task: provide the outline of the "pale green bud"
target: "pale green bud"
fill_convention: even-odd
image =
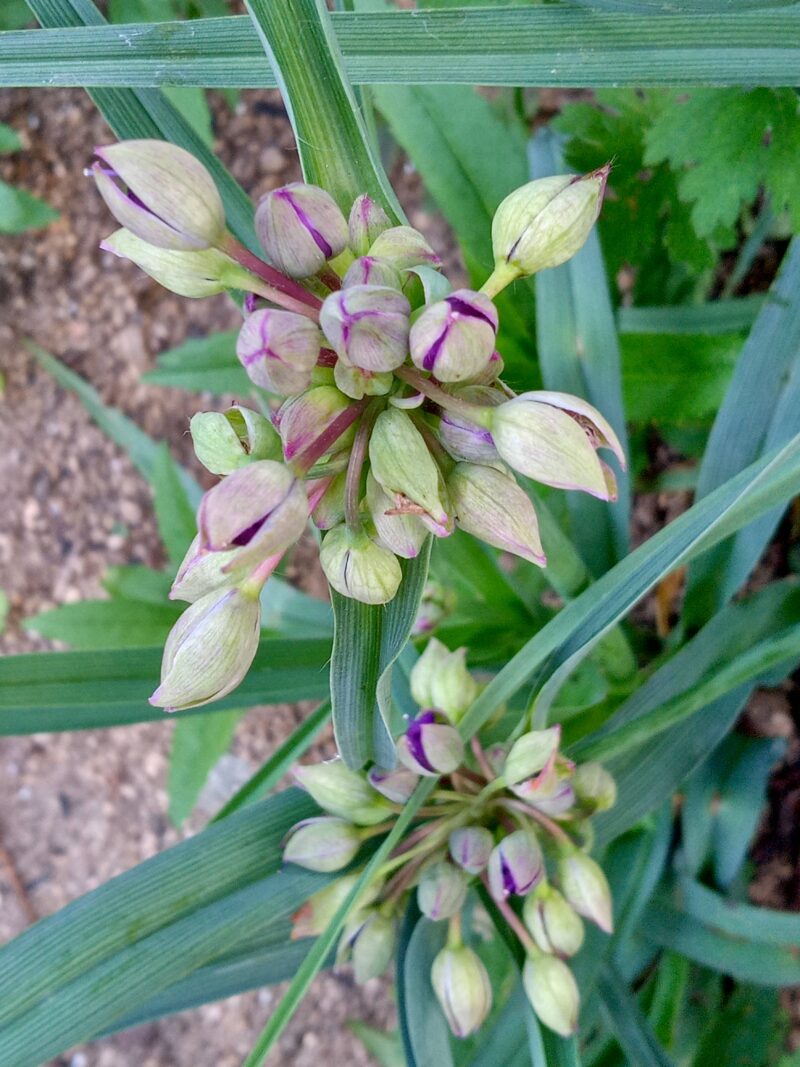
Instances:
[[[343,276],[341,286],[344,289],[359,285],[376,286],[386,287],[397,290],[401,290],[402,282],[400,276],[396,268],[387,260],[380,259],[373,256],[363,256],[354,261]]]
[[[288,461],[301,454],[330,426],[339,415],[351,406],[351,400],[333,386],[320,385],[286,401],[279,410],[275,421],[283,443],[284,458]],[[333,447],[338,451],[352,443],[354,430],[351,426],[338,438]]]
[[[361,194],[353,203],[348,220],[349,246],[356,256],[365,256],[370,247],[380,234],[391,227],[390,219],[382,207],[366,194]]]
[[[331,814],[360,826],[374,825],[385,819],[391,812],[390,804],[371,787],[365,777],[347,767],[339,758],[322,764],[296,766],[294,776],[298,784],[309,793],[319,806]]]
[[[403,513],[402,507],[386,493],[370,471],[367,476],[366,491],[366,501],[380,542],[397,556],[407,559],[415,558],[419,553],[428,535],[428,531],[416,514]]]
[[[344,520],[345,508],[346,471],[342,471],[334,477],[312,513],[312,519],[319,530],[329,530],[338,525]]]
[[[422,872],[417,888],[417,902],[420,910],[427,918],[436,921],[450,918],[460,911],[466,898],[468,881],[463,871],[447,861],[440,861],[427,866]]]
[[[214,590],[196,601],[178,618],[167,639],[163,654],[160,685],[149,699],[149,703],[173,711],[199,706],[222,698],[238,686],[249,669],[258,647],[260,636],[260,608],[258,598],[243,592],[237,588]]]
[[[489,298],[483,294],[462,288],[425,308],[411,327],[409,344],[412,361],[419,369],[429,372],[442,382],[459,382],[468,380],[483,371],[488,364],[494,351],[498,324],[497,312]]]
[[[244,575],[244,568],[234,568],[230,571],[225,569],[236,559],[237,550],[215,552],[200,548],[199,534],[193,540],[178,570],[170,591],[169,598],[175,600],[182,600],[192,603],[208,593],[218,589],[236,584]]]
[[[478,956],[471,948],[462,945],[458,947],[446,947],[437,954],[432,967],[431,980],[435,994],[452,1032],[456,1037],[464,1038],[476,1032],[488,1016],[492,1003],[492,987],[486,968]]]
[[[362,531],[354,532],[344,525],[332,528],[325,536],[320,551],[320,563],[330,585],[341,594],[366,604],[385,604],[394,597],[402,579],[402,571],[399,562],[392,552],[378,544]]]
[[[361,926],[352,942],[352,960],[356,984],[362,984],[383,974],[391,961],[397,938],[397,925],[396,920],[377,911],[372,911]]]
[[[342,876],[312,895],[292,916],[291,940],[296,940],[307,937],[314,937],[322,934],[360,877],[360,871]]]
[[[492,896],[497,900],[502,902],[512,895],[526,895],[544,878],[544,859],[538,840],[532,832],[521,829],[510,833],[495,846],[490,856],[488,867],[489,886]]]
[[[399,767],[387,771],[374,766],[368,773],[368,781],[379,793],[394,803],[405,804],[413,793],[419,781],[419,776],[407,768]]]
[[[581,919],[559,891],[543,883],[532,893],[526,897],[523,906],[523,919],[535,942],[541,951],[561,957],[570,957],[576,954],[582,946],[584,938],[584,928]]]
[[[510,552],[539,566],[544,566],[546,561],[539,533],[537,516],[531,500],[512,477],[492,467],[471,463],[458,463],[447,480],[448,491],[458,527],[494,547]]]
[[[340,359],[350,365],[372,372],[388,372],[401,365],[407,356],[410,305],[406,297],[395,289],[379,285],[353,285],[332,293],[325,299],[320,312],[320,326]]]
[[[406,413],[394,407],[389,407],[378,416],[369,441],[369,456],[374,476],[387,493],[401,495],[420,507],[442,533],[449,532],[452,524],[440,470],[429,451],[422,435]]]
[[[316,186],[298,182],[294,182],[266,194],[259,202],[255,216],[255,225],[259,240],[271,264],[291,278],[311,277],[324,267],[327,260],[333,259],[346,248],[348,237],[347,222],[334,200],[326,191]]]
[[[420,706],[440,709],[455,724],[477,697],[477,685],[466,667],[466,648],[451,652],[435,638],[431,638],[425,650],[412,668],[410,679],[412,696]]]
[[[250,379],[259,387],[276,394],[291,396],[309,388],[324,337],[317,325],[305,316],[286,311],[268,308],[255,310],[245,319],[238,336],[236,346],[237,355]]]
[[[616,803],[617,791],[616,784],[610,773],[600,764],[596,762],[589,762],[578,766],[574,773],[572,782],[575,793],[582,809],[592,814],[610,809]]]
[[[558,872],[561,888],[565,896],[576,912],[593,922],[604,932],[609,933],[613,931],[612,903],[610,888],[604,873],[598,864],[583,852],[576,850],[560,856],[558,863]]]
[[[394,377],[391,372],[375,372],[349,366],[340,359],[336,363],[333,370],[336,387],[347,396],[357,400],[367,396],[386,395],[391,389],[394,382]]]
[[[280,439],[271,422],[258,412],[239,406],[235,406],[224,412],[200,412],[194,415],[190,422],[190,430],[196,457],[212,474],[225,475],[256,460],[265,459],[278,459],[282,456]]]
[[[328,873],[343,869],[354,859],[361,845],[361,837],[356,827],[340,818],[320,817],[306,820],[293,827],[283,850],[283,862],[292,863],[313,871]]]
[[[490,430],[451,411],[442,410],[438,431],[438,437],[447,451],[454,459],[472,462],[491,463],[499,460],[499,454],[496,450]],[[454,397],[484,406],[496,407],[506,402],[507,397],[498,390],[487,385],[469,385],[450,390]]]
[[[461,765],[464,755],[463,741],[455,728],[445,722],[431,709],[423,712],[410,721],[406,733],[397,740],[396,747],[398,758],[403,765],[418,774],[430,777],[452,773]]]
[[[211,175],[193,155],[178,146],[159,140],[130,140],[96,149],[96,154],[103,162],[94,164],[91,171],[102,197],[119,222],[144,242],[165,249],[189,251],[206,249],[219,243],[225,235],[225,215],[223,203]]]
[[[567,1037],[576,1032],[580,999],[576,982],[570,968],[560,959],[551,955],[534,956],[529,956],[523,968],[523,985],[527,996],[539,1020],[560,1036]]]
[[[455,609],[456,601],[454,593],[437,582],[431,581],[426,584],[412,633],[416,636],[427,634],[434,630]]]
[[[556,725],[546,729],[531,731],[520,736],[513,744],[506,758],[503,771],[504,778],[508,784],[512,785],[537,775],[555,760],[561,737],[561,727]]]
[[[387,260],[398,270],[408,269],[425,263],[438,268],[441,264],[441,260],[421,234],[410,226],[397,226],[386,230],[377,237],[368,250],[368,256]]]
[[[457,864],[470,874],[475,875],[479,874],[486,868],[492,851],[494,847],[494,839],[491,831],[484,827],[472,826],[456,829],[450,835],[448,843],[450,855]]]

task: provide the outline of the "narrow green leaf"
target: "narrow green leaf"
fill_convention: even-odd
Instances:
[[[4,123],[0,123],[0,153],[4,154],[17,151],[22,148],[22,141],[14,128]]]
[[[402,985],[402,994],[398,993],[398,1001],[403,1013],[401,1031],[407,1044],[407,1057],[410,1067],[453,1067],[448,1024],[433,993],[430,974],[434,959],[445,943],[447,932],[446,924],[433,922],[420,915],[413,927],[402,954],[398,956],[397,991]]]
[[[161,539],[167,551],[171,565],[176,571],[196,533],[195,511],[196,507],[196,494],[187,492],[184,483],[186,472],[174,461],[166,444],[162,442],[157,448],[149,479],[153,487],[155,513]]]
[[[622,333],[650,333],[658,335],[665,333],[698,334],[725,334],[749,329],[754,323],[767,298],[762,294],[754,294],[746,297],[711,302],[702,304],[653,307],[620,307],[617,313],[618,330]]]
[[[170,574],[141,565],[124,565],[109,568],[102,580],[102,584],[112,597],[161,605],[166,603],[173,579]]]
[[[635,999],[629,992],[624,979],[613,965],[606,963],[602,968],[598,989],[603,1015],[618,1040],[627,1061],[640,1067],[674,1067],[673,1061],[659,1044],[648,1021],[641,1011]]]
[[[190,391],[209,392],[219,395],[229,393],[242,396],[250,394],[252,385],[235,354],[236,331],[223,331],[200,339],[190,340],[158,356],[156,369],[143,375],[142,380],[148,383],[162,386],[182,388]]]
[[[209,774],[220,758],[229,748],[236,726],[246,711],[234,709],[180,720],[175,725],[172,740],[168,781],[169,815],[174,825],[179,827],[189,817]]]
[[[737,938],[781,948],[800,948],[800,917],[797,913],[756,906],[732,900],[690,878],[681,878],[676,882],[675,894],[682,910],[688,915],[733,938]]]
[[[692,1067],[745,1067],[776,1063],[769,1050],[785,1047],[786,1024],[782,1021],[778,994],[773,990],[740,986],[735,989],[721,1013],[711,1017],[698,1049]]]
[[[582,1067],[576,1038],[561,1038],[540,1022],[530,1007],[526,1002],[524,1009],[527,1026],[531,1067]]]
[[[22,233],[29,230],[43,228],[59,217],[58,213],[45,202],[22,189],[11,185],[0,179],[0,233],[12,235]]]
[[[383,1067],[407,1067],[397,1033],[388,1033],[366,1024],[358,1020],[350,1020],[348,1027],[361,1043],[372,1058]]]
[[[107,600],[90,600],[65,605],[39,614],[24,621],[24,628],[52,640],[62,641],[75,650],[95,650],[126,649],[151,646],[164,641],[181,611],[180,605],[165,603],[160,604],[119,599]]]

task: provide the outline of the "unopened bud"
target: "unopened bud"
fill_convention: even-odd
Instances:
[[[372,256],[363,256],[354,261],[343,276],[341,286],[344,289],[359,285],[387,287],[396,290],[400,290],[402,284],[400,276],[396,268],[388,261]]]
[[[278,459],[282,456],[280,439],[271,422],[258,412],[237,405],[224,412],[199,412],[190,419],[190,431],[195,452],[198,459],[212,474],[225,475],[256,460],[265,459]]]
[[[474,875],[480,874],[486,867],[494,846],[494,839],[492,834],[486,827],[472,826],[456,829],[450,835],[448,843],[450,855],[455,862],[468,873]]]
[[[411,721],[405,734],[397,740],[397,756],[404,765],[419,774],[432,777],[453,772],[462,764],[464,752],[463,742],[455,729],[438,717],[433,710],[426,710]]]
[[[538,775],[524,780],[510,786],[512,792],[532,807],[551,817],[559,817],[574,807],[575,796],[569,774],[554,764]]]
[[[496,900],[502,901],[511,895],[525,895],[535,887],[544,875],[544,863],[541,848],[535,836],[527,830],[519,830],[506,835],[493,849],[489,860],[488,871],[490,890]]]
[[[322,889],[311,895],[292,917],[291,940],[318,936],[323,933],[346,898],[360,877],[359,871],[339,877]]]
[[[367,477],[366,492],[366,500],[379,540],[392,552],[401,558],[410,559],[418,555],[428,535],[428,531],[416,514],[403,512],[402,507],[388,495],[370,472]]]
[[[363,531],[354,531],[343,524],[330,530],[324,538],[320,552],[320,563],[330,585],[342,595],[367,604],[385,604],[394,598],[402,579],[402,572],[399,562],[392,552],[375,542]]]
[[[237,355],[249,377],[256,385],[270,392],[287,396],[299,393],[309,387],[313,370],[318,358],[323,339],[321,332],[314,322],[301,315],[276,309],[259,309],[250,314],[244,322],[238,337],[236,347]]]
[[[526,897],[523,906],[523,919],[535,942],[541,951],[561,957],[570,957],[576,954],[582,946],[584,937],[584,928],[581,919],[559,891],[547,885],[540,885],[535,891]]]
[[[494,351],[498,324],[497,312],[489,298],[482,294],[464,289],[455,291],[440,301],[426,307],[410,329],[409,342],[412,361],[419,369],[429,372],[442,382],[462,382],[480,373],[488,364]]]
[[[275,421],[283,443],[284,458],[288,461],[299,455],[315,441],[352,402],[333,386],[319,385],[287,400],[278,411]],[[354,430],[352,426],[339,437],[334,446],[338,450],[352,443]]]
[[[415,636],[427,634],[436,629],[455,608],[456,602],[454,593],[436,581],[429,581],[425,586],[417,615],[412,632]]]
[[[312,514],[313,522],[319,530],[328,530],[338,525],[344,520],[345,508],[346,471],[342,471],[331,480],[327,489],[319,501]]]
[[[167,638],[163,654],[160,685],[149,699],[149,703],[173,711],[199,706],[222,698],[238,686],[249,669],[258,647],[260,636],[260,608],[258,598],[247,594],[236,588],[214,590],[194,602],[178,619]]]
[[[390,219],[382,207],[367,195],[363,194],[356,198],[351,209],[348,222],[349,246],[356,256],[365,256],[370,247],[380,234],[391,227]]]
[[[554,762],[561,741],[561,727],[557,725],[543,730],[530,731],[522,735],[514,742],[505,761],[503,774],[508,784],[512,785],[537,775]]]
[[[492,987],[486,968],[478,956],[471,948],[462,945],[458,947],[445,947],[437,954],[432,967],[431,980],[435,994],[452,1032],[456,1037],[464,1038],[476,1032],[488,1016],[492,1003]]]
[[[499,460],[499,455],[495,447],[490,430],[483,426],[451,411],[442,410],[438,431],[439,439],[449,454],[456,460],[485,463],[491,463]],[[487,407],[497,407],[508,399],[498,390],[486,385],[468,385],[451,390],[453,397]]]
[[[317,186],[294,182],[266,194],[259,202],[255,216],[255,225],[259,240],[271,264],[291,278],[310,277],[322,269],[327,261],[339,255],[347,245],[348,235],[347,221],[330,195]]]
[[[237,550],[214,552],[201,548],[199,534],[193,540],[178,570],[170,591],[169,598],[175,600],[182,600],[192,603],[208,593],[221,588],[232,586],[245,575],[234,567],[229,571],[225,569],[235,560]]]
[[[583,852],[576,850],[561,856],[558,862],[558,872],[561,888],[565,896],[577,913],[595,923],[604,932],[609,933],[613,931],[612,903],[610,888],[604,873],[598,864]]]
[[[352,961],[354,969],[354,977],[357,984],[362,984],[383,974],[391,961],[397,940],[397,925],[396,920],[377,911],[372,911],[361,926],[352,942]]]
[[[385,797],[394,803],[405,804],[414,792],[419,780],[419,776],[405,767],[398,767],[392,770],[384,770],[374,766],[368,773],[368,780],[372,787]]]
[[[458,463],[447,480],[448,491],[458,527],[494,547],[510,552],[539,566],[544,566],[546,561],[539,533],[537,516],[530,498],[512,477],[492,467],[471,463]]]
[[[320,311],[320,325],[333,348],[345,363],[373,372],[391,371],[403,363],[407,354],[410,304],[403,294],[392,288],[376,285],[355,285],[330,294],[325,300]]]
[[[391,811],[390,804],[372,788],[363,775],[350,769],[339,758],[325,763],[297,766],[294,770],[294,777],[298,784],[309,793],[319,806],[331,814],[360,826],[374,825],[384,820]]]
[[[410,677],[411,692],[416,702],[424,707],[434,707],[443,712],[451,722],[457,723],[477,695],[477,685],[466,667],[466,649],[462,648],[451,653],[438,639],[432,638],[412,669]]]
[[[361,837],[355,826],[340,818],[320,817],[303,821],[293,828],[283,850],[283,860],[316,872],[333,872],[343,869],[354,859],[361,845]]]
[[[357,400],[367,396],[386,395],[391,389],[394,383],[394,377],[391,372],[372,372],[349,366],[339,359],[334,366],[333,370],[336,387],[347,396]]]
[[[369,456],[373,475],[387,493],[401,495],[420,507],[442,533],[449,531],[452,526],[441,473],[430,453],[422,435],[406,413],[394,407],[389,407],[377,417],[369,443]]]
[[[435,921],[450,918],[460,911],[466,897],[468,881],[463,871],[446,861],[440,861],[427,866],[423,871],[417,887],[417,901],[420,911],[428,918]]]
[[[425,264],[438,268],[441,264],[441,260],[422,235],[410,226],[398,226],[385,230],[377,237],[368,250],[370,256],[388,260],[398,271]]]
[[[96,149],[96,154],[102,162],[93,165],[92,170],[98,189],[112,213],[125,228],[149,244],[164,249],[189,251],[207,249],[219,243],[225,235],[225,214],[221,197],[209,172],[193,155],[176,145],[160,140],[130,140]]]
[[[610,773],[600,764],[596,762],[589,762],[578,766],[574,773],[572,781],[575,793],[582,809],[589,814],[608,810],[615,804],[617,795],[616,783]]]
[[[523,969],[523,985],[527,996],[539,1020],[560,1036],[567,1037],[576,1032],[579,1006],[579,992],[572,972],[562,960],[552,955],[528,956]]]

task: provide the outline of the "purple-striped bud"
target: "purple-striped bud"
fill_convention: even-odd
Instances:
[[[266,194],[259,202],[255,216],[255,225],[259,240],[271,264],[291,278],[304,278],[313,275],[323,268],[327,261],[339,255],[346,248],[348,237],[347,222],[332,197],[325,191],[317,186],[294,182]]]
[[[397,940],[397,924],[396,919],[375,910],[368,915],[351,941],[352,960],[355,982],[360,985],[383,974],[391,961]]]
[[[468,873],[474,875],[480,874],[486,867],[494,847],[494,839],[492,834],[486,827],[472,826],[456,829],[451,833],[448,843],[450,855],[455,862]]]
[[[567,1037],[576,1032],[580,999],[577,985],[570,969],[561,959],[551,955],[528,956],[523,969],[523,985],[527,996],[539,1020],[560,1036]]]
[[[247,288],[253,277],[225,254],[215,248],[186,251],[163,248],[149,243],[127,229],[120,229],[100,243],[100,248],[124,259],[128,259],[165,288],[181,296],[199,299],[233,289]]]
[[[306,317],[286,311],[271,309],[259,309],[249,315],[241,328],[236,345],[236,353],[250,379],[258,386],[273,393],[289,396],[302,392],[311,385],[311,376],[319,355],[323,337],[318,327]]]
[[[442,300],[425,308],[411,328],[409,339],[411,358],[416,366],[444,382],[462,382],[480,373],[488,364],[494,351],[498,324],[497,312],[489,298],[480,293],[462,289],[450,294]]]
[[[445,947],[436,955],[431,972],[431,982],[438,1001],[453,1034],[459,1038],[464,1038],[476,1032],[488,1016],[492,1003],[492,987],[486,968],[474,950],[464,945],[457,947]]]
[[[359,285],[380,286],[400,290],[402,282],[397,269],[388,261],[372,256],[363,256],[353,262],[343,277],[341,287],[344,289]]]
[[[283,454],[287,462],[301,454],[333,423],[335,419],[351,405],[351,401],[333,386],[322,385],[311,388],[297,396],[289,398],[281,407],[274,418],[283,443]],[[331,448],[337,451],[352,444],[354,429],[351,425],[333,444]]]
[[[533,833],[527,830],[518,830],[507,835],[493,849],[489,860],[488,871],[490,890],[495,899],[501,901],[512,895],[525,895],[537,885],[544,875],[544,862],[540,845]]]
[[[181,600],[192,603],[208,593],[221,588],[232,586],[245,575],[233,567],[231,571],[225,570],[235,557],[237,550],[214,552],[200,548],[199,534],[193,540],[178,570],[170,591],[169,598],[173,600]]]
[[[408,349],[410,303],[403,294],[387,286],[356,285],[330,294],[324,301],[320,314],[320,324],[331,345],[344,362],[362,369],[376,372],[393,370],[404,362]]]
[[[389,407],[377,417],[369,442],[369,455],[373,476],[390,496],[398,494],[419,507],[423,522],[428,516],[435,527],[433,531],[440,536],[452,530],[452,520],[448,510],[448,502],[441,471],[430,453],[424,438],[407,414],[395,407]]]
[[[457,731],[433,710],[426,710],[410,721],[406,733],[399,738],[396,745],[398,756],[403,765],[420,775],[432,777],[453,772],[462,764],[464,753],[463,743]]]
[[[558,864],[558,874],[563,893],[576,912],[593,922],[603,931],[610,934],[613,930],[612,904],[610,888],[604,873],[597,863],[584,853],[576,850],[560,857]]]
[[[402,571],[399,562],[393,553],[370,538],[363,530],[356,532],[343,524],[330,530],[325,536],[320,551],[320,563],[327,579],[333,589],[342,595],[367,604],[387,604],[395,595],[402,579]]]
[[[545,729],[530,731],[520,736],[513,744],[506,759],[503,772],[506,781],[510,786],[533,777],[554,764],[561,740],[561,727],[557,725]]]
[[[190,430],[195,453],[199,461],[213,474],[226,475],[239,468],[261,459],[278,459],[282,456],[280,439],[271,422],[261,414],[251,409],[237,405],[224,412],[198,412],[190,419]]]
[[[492,463],[500,460],[489,429],[450,411],[442,410],[438,431],[439,439],[446,450],[454,459],[469,462]],[[468,385],[451,390],[453,397],[483,406],[496,407],[506,402],[507,398],[498,390],[486,385]]]
[[[419,232],[408,226],[398,226],[386,230],[377,237],[368,250],[370,257],[383,258],[391,262],[397,271],[425,264],[438,268],[441,264],[441,260],[425,239]]]
[[[533,892],[526,897],[523,906],[523,919],[536,944],[542,952],[556,955],[563,958],[575,955],[582,946],[584,938],[584,928],[581,919],[559,891],[547,885],[542,884]]]
[[[531,500],[513,478],[495,468],[471,463],[458,463],[447,480],[448,491],[458,527],[494,547],[510,552],[539,566],[544,566],[546,561],[539,533],[537,516]]]
[[[339,758],[325,763],[296,766],[293,772],[297,784],[307,791],[320,807],[331,814],[361,826],[374,825],[384,820],[391,811],[386,799],[378,794],[361,774],[348,768]]]
[[[411,695],[420,706],[436,708],[445,714],[452,723],[456,724],[477,696],[477,685],[466,667],[466,649],[462,648],[452,652],[436,638],[432,638],[410,672]]]
[[[233,472],[204,495],[198,513],[198,528],[201,548],[213,551],[227,551],[238,549],[228,566],[232,568],[258,563],[292,545],[302,534],[308,518],[308,502],[303,484],[283,464],[263,459]]]
[[[436,921],[450,918],[459,912],[465,901],[468,885],[468,880],[463,871],[444,860],[428,865],[422,872],[417,888],[417,902],[420,910],[427,918]]]
[[[293,827],[283,850],[283,860],[313,871],[329,873],[343,869],[354,859],[361,845],[361,837],[356,827],[341,818],[329,817],[319,817],[306,820]]]
[[[570,776],[557,766],[553,766],[540,774],[511,786],[511,791],[530,806],[551,817],[558,817],[571,810],[575,803],[575,795]]]
[[[576,796],[582,810],[589,814],[608,810],[615,804],[617,795],[616,783],[610,773],[600,764],[596,762],[589,762],[578,766],[574,773],[572,781]]]
[[[407,559],[415,558],[419,553],[428,535],[428,531],[417,514],[403,512],[402,497],[399,502],[388,495],[370,472],[367,477],[366,492],[366,501],[380,542],[397,556]]]
[[[405,804],[414,792],[419,780],[419,776],[407,768],[399,767],[392,770],[384,770],[374,766],[368,773],[368,780],[371,786],[382,795],[394,803]]]
[[[221,197],[209,172],[192,154],[177,146],[161,140],[129,140],[94,150],[101,162],[94,164],[91,171],[100,193],[112,213],[125,228],[147,243],[163,249],[194,251],[206,249],[219,244],[225,235],[225,214]]]
[[[348,220],[349,246],[356,256],[364,256],[370,247],[380,234],[391,227],[391,222],[385,211],[369,195],[361,194],[353,203]]]
[[[376,372],[364,370],[357,367],[349,366],[340,359],[335,362],[333,371],[336,387],[347,396],[356,400],[361,399],[365,396],[385,395],[390,392],[395,380],[392,372]]]

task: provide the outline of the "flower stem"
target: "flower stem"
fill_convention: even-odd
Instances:
[[[322,269],[316,275],[323,284],[331,291],[338,291],[341,287],[341,279],[337,273],[331,268],[327,266]]]
[[[470,746],[477,763],[488,783],[493,781],[497,776],[490,764],[483,748],[476,734],[471,739]]]
[[[491,409],[485,406],[472,403],[453,396],[442,388],[423,376],[419,371],[405,365],[395,369],[395,375],[426,396],[440,407],[482,426],[488,428],[491,415]]]
[[[481,879],[500,913],[516,935],[526,951],[536,950],[535,944],[531,936],[521,920],[516,914],[506,900],[498,900],[491,893],[488,875],[485,873],[481,875]]]
[[[574,847],[574,843],[567,833],[552,819],[537,809],[519,800],[502,799],[497,802],[507,809],[526,816],[536,821],[541,825],[559,842]]]
[[[370,436],[376,418],[383,405],[383,401],[375,398],[367,406],[360,420],[350,455],[345,481],[344,508],[346,524],[354,533],[361,530],[361,521],[359,511],[362,471],[367,455]]]
[[[221,250],[242,266],[262,279],[273,293],[280,294],[276,297],[271,295],[266,297],[288,308],[287,297],[291,302],[290,310],[299,310],[298,305],[305,305],[307,309],[303,313],[308,315],[311,308],[314,312],[313,318],[318,318],[318,310],[321,305],[319,298],[309,292],[302,286],[262,260],[248,249],[229,232],[222,243]]]

